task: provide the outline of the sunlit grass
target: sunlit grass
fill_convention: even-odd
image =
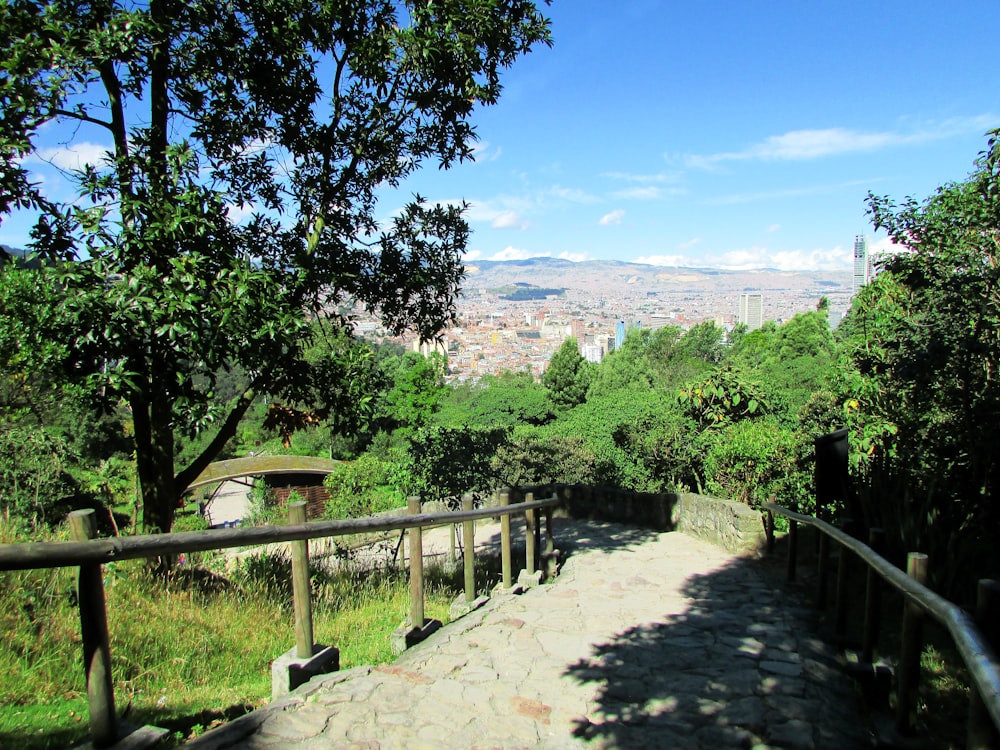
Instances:
[[[172,730],[177,740],[269,701],[271,688],[270,661],[295,646],[287,557],[272,555],[231,566],[217,565],[222,574],[191,566],[169,580],[153,575],[139,560],[105,565],[104,573],[116,707],[133,724],[152,724]],[[9,648],[0,649],[0,746],[26,749],[67,747],[86,738],[88,728],[74,569],[0,573],[0,634]],[[390,637],[410,611],[407,573],[391,567],[370,572],[350,565],[339,571],[316,571],[313,576],[314,641],[340,648],[342,669],[392,660]],[[446,621],[448,606],[458,592],[448,585],[449,575],[430,576],[426,597],[426,616]]]

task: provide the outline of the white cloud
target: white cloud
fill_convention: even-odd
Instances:
[[[554,185],[546,191],[548,196],[575,203],[588,204],[597,202],[599,199],[595,196],[583,190],[575,188],[566,188],[558,185]]]
[[[508,246],[508,247],[492,256],[489,260],[498,261],[519,260],[523,260],[534,257],[538,257],[542,254],[534,253],[528,250]]]
[[[693,168],[711,168],[725,162],[749,160],[772,161],[794,161],[809,160],[843,154],[869,152],[890,147],[943,139],[972,132],[984,132],[995,125],[997,118],[991,114],[922,124],[907,131],[887,131],[867,132],[840,127],[796,130],[768,137],[741,150],[702,155],[685,155],[681,157],[684,163]]]
[[[603,176],[613,179],[642,184],[647,184],[672,183],[679,182],[682,178],[681,174],[677,172],[650,174],[637,174],[621,172],[607,172]]]
[[[502,211],[495,216],[491,223],[491,227],[495,229],[505,229],[510,228],[524,230],[528,228],[528,223],[515,211],[510,210],[506,211]]]
[[[781,225],[777,223],[771,225],[765,230],[769,233],[773,233],[778,231],[781,229]]]
[[[482,258],[482,251],[478,250],[470,250],[465,252],[463,260],[467,261],[473,261],[478,260]]]
[[[241,205],[231,204],[227,204],[227,216],[232,223],[237,225],[241,224],[247,219],[251,217],[256,210],[256,206],[252,204],[245,204]]]
[[[702,242],[701,238],[695,237],[690,240],[680,243],[677,247],[682,250],[688,250],[698,245]]]
[[[602,226],[616,225],[620,224],[625,214],[624,210],[619,209],[611,212],[601,217],[598,223]]]
[[[480,163],[490,162],[498,160],[503,155],[502,147],[498,146],[491,150],[491,144],[487,141],[482,141],[474,145],[472,149],[472,157],[475,162]]]
[[[561,259],[568,260],[574,262],[583,262],[591,259],[588,253],[575,253],[567,251],[563,251],[557,256]]]
[[[24,161],[28,163],[35,162],[44,162],[63,170],[80,170],[87,164],[97,165],[105,161],[109,150],[108,146],[86,142],[82,142],[70,145],[40,149]]]
[[[660,188],[656,186],[645,186],[643,187],[636,187],[611,193],[612,198],[627,200],[631,199],[636,200],[652,200],[657,199],[664,195],[664,191]]]
[[[728,270],[752,270],[764,268],[772,268],[784,271],[848,270],[851,266],[853,250],[838,246],[831,249],[821,248],[809,250],[771,251],[766,248],[756,247],[735,250],[725,253],[717,265]]]
[[[684,256],[678,255],[655,255],[653,256],[639,256],[634,262],[643,264],[659,266],[668,266],[673,267],[689,265],[689,263]]]

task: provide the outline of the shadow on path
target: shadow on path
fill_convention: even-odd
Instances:
[[[812,614],[776,582],[761,574],[758,562],[738,558],[716,572],[691,576],[680,591],[690,604],[682,614],[665,615],[661,621],[634,626],[595,648],[593,655],[570,666],[565,674],[582,683],[596,683],[596,704],[587,717],[576,720],[573,734],[600,747],[748,748],[764,743],[769,747],[804,748],[847,748],[872,747],[868,730],[859,719],[859,705],[850,682],[836,662],[833,650],[813,635]]]

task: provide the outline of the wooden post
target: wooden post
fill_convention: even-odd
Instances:
[[[546,534],[545,555],[547,556],[552,555],[555,551],[554,529],[553,518],[553,512],[552,508],[546,508],[544,513],[546,528]]]
[[[838,572],[835,607],[834,634],[837,638],[845,639],[847,628],[847,602],[848,596],[851,554],[845,546],[841,546],[838,563]],[[853,521],[847,520],[842,525],[840,529],[851,536],[854,528]]]
[[[296,656],[300,659],[311,659],[314,652],[313,626],[311,608],[311,591],[310,582],[308,540],[298,540],[290,542],[292,568],[293,600],[295,626]],[[288,505],[288,525],[306,525],[306,502],[299,501]]]
[[[866,585],[865,614],[862,647],[862,661],[868,664],[873,663],[875,651],[879,638],[881,613],[881,579],[872,567],[868,566]],[[883,529],[873,527],[869,532],[869,546],[874,553],[881,554],[884,548],[885,533]]]
[[[904,602],[898,675],[897,696],[896,729],[899,734],[905,736],[912,734],[916,718],[921,648],[922,650],[923,610],[917,605],[905,600]],[[907,574],[920,584],[925,584],[927,579],[928,559],[927,554],[917,553],[909,553],[907,560]]]
[[[525,567],[528,575],[534,575],[536,568],[536,513],[534,509],[525,510]],[[530,503],[534,501],[534,492],[528,492],[525,497],[525,502]]]
[[[793,519],[789,519],[788,548],[787,571],[787,579],[791,582],[795,581],[796,575],[797,550],[798,546],[798,523]]]
[[[773,512],[769,508],[766,513],[765,522],[766,551],[769,555],[774,552],[775,544],[775,521]]]
[[[818,549],[817,551],[818,559],[816,605],[821,610],[825,608],[829,574],[829,553],[830,539],[826,534],[821,531],[818,534]]]
[[[465,600],[470,606],[475,599],[476,590],[475,585],[475,568],[474,546],[475,520],[463,521],[464,569]],[[474,505],[472,494],[465,494],[462,499],[462,511],[473,511]]]
[[[501,551],[502,573],[502,585],[503,589],[508,590],[512,588],[511,538],[511,525],[509,512],[501,514]],[[506,510],[510,503],[510,497],[509,490],[505,489],[500,491],[499,502],[501,509]]]
[[[409,529],[410,565],[410,589],[411,605],[410,622],[411,628],[419,629],[424,627],[423,569],[422,560],[422,527],[414,527]],[[409,497],[408,502],[408,514],[413,515],[419,514],[421,509],[421,502],[419,497]]]
[[[978,582],[977,593],[977,603],[975,616],[976,624],[989,644],[995,649],[1000,649],[1000,580],[982,579]],[[1000,735],[989,714],[978,691],[973,687],[970,693],[967,744],[968,750],[996,750],[1000,745]]]
[[[95,747],[106,747],[116,742],[118,732],[113,689],[106,608],[101,565],[96,563],[80,565],[78,583],[78,598],[80,613],[82,644],[89,712],[89,723],[92,742]],[[69,515],[71,534],[74,541],[83,542],[96,537],[95,511],[91,509],[72,511]]]

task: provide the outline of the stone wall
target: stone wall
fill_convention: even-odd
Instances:
[[[741,503],[690,493],[681,493],[678,497],[674,515],[675,529],[684,533],[711,541],[736,554],[758,555],[763,552],[766,543],[764,526],[761,512]]]
[[[562,488],[567,514],[574,517],[634,524],[661,531],[678,531],[710,541],[734,553],[756,555],[763,549],[765,542],[764,528],[761,513],[744,504],[692,493],[635,493],[612,488],[574,487]]]

